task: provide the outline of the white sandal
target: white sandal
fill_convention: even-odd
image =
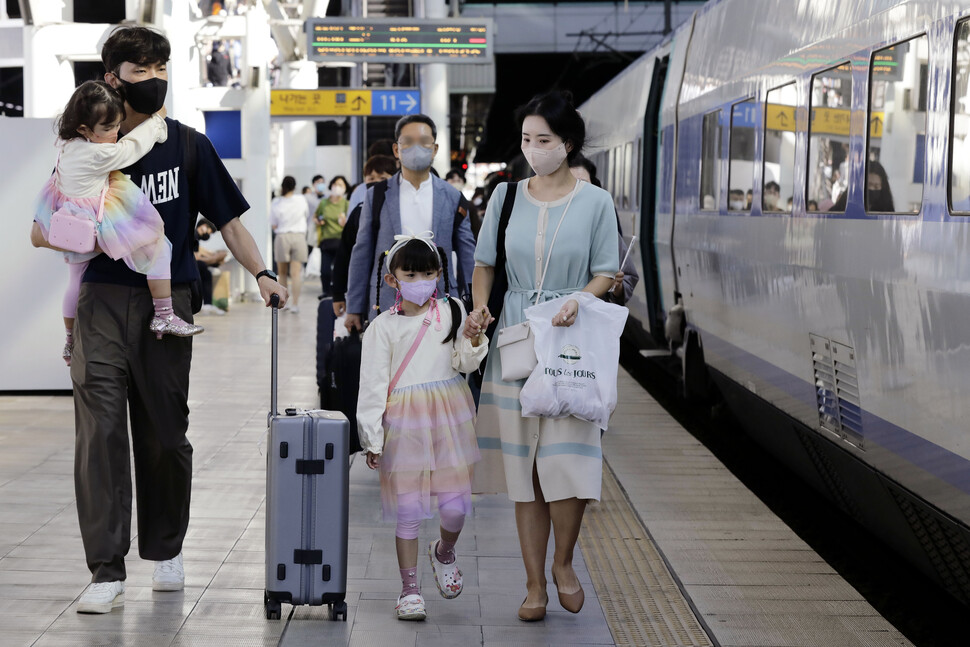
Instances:
[[[452,563],[446,564],[440,562],[436,555],[436,551],[440,540],[434,540],[429,545],[429,555],[436,585],[441,595],[446,599],[453,599],[459,596],[463,589],[463,580],[462,573],[458,565],[457,552],[453,551],[455,559]]]
[[[410,594],[406,596],[399,597],[397,607],[396,605],[397,618],[401,620],[422,621],[426,619],[426,613],[425,602],[423,598],[420,594]]]

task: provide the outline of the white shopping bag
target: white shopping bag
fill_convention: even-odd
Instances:
[[[605,302],[588,293],[578,292],[527,308],[525,312],[535,337],[535,347],[538,363],[519,394],[523,416],[560,418],[571,415],[606,428],[617,401],[617,379],[620,337],[628,314],[628,308]],[[568,327],[553,327],[551,321],[569,299],[577,299],[579,308],[575,323]]]
[[[305,277],[319,277],[321,270],[321,252],[319,247],[315,247],[310,251],[303,275]]]

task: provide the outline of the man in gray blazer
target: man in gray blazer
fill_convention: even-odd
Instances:
[[[470,281],[474,267],[475,242],[468,218],[458,212],[461,195],[456,189],[430,172],[431,162],[438,149],[435,123],[424,114],[403,116],[396,124],[393,151],[401,163],[401,171],[388,179],[383,204],[378,214],[373,213],[374,197],[379,185],[368,188],[361,211],[357,239],[351,254],[346,298],[347,304],[346,328],[359,330],[375,304],[377,282],[382,280],[383,271],[378,275],[378,265],[382,252],[391,248],[396,234],[418,234],[429,229],[433,232],[435,243],[443,249],[447,257],[453,297],[467,290],[467,286],[458,286],[458,269],[466,283]],[[381,294],[380,310],[384,311],[394,303],[393,290],[384,290]],[[378,218],[376,241],[373,233],[373,218]],[[458,268],[452,267],[453,251],[457,254]],[[443,279],[439,286],[439,296],[444,294]]]

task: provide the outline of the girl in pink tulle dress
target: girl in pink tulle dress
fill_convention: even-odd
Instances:
[[[164,109],[135,128],[121,142],[117,141],[119,127],[125,115],[124,102],[116,91],[104,82],[88,81],[78,87],[67,104],[57,124],[59,153],[55,171],[42,189],[34,215],[35,225],[47,241],[52,214],[58,210],[67,210],[76,216],[97,221],[99,210],[102,217],[98,230],[96,250],[87,254],[65,251],[64,256],[69,268],[69,283],[62,306],[66,335],[63,358],[70,366],[73,343],[73,327],[81,281],[89,261],[102,251],[113,259],[123,259],[132,270],[146,274],[156,313],[149,326],[159,339],[165,334],[187,337],[202,332],[204,328],[186,322],[174,313],[171,296],[171,244],[165,236],[162,218],[141,190],[117,169],[124,168],[144,156],[157,143],[167,140],[168,128],[164,118]]]
[[[466,317],[459,298],[436,299],[438,281],[443,272],[447,291],[447,260],[431,240],[431,231],[421,236],[396,236],[398,242],[385,254],[387,273],[382,279],[398,291],[395,306],[375,318],[364,331],[357,416],[359,435],[369,468],[380,470],[381,496],[384,521],[396,520],[396,547],[403,587],[396,608],[400,620],[423,620],[427,615],[417,576],[418,532],[422,519],[432,518],[435,499],[440,517],[440,538],[430,542],[428,553],[436,584],[443,598],[456,598],[462,591],[462,576],[454,548],[466,516],[471,513],[471,469],[480,456],[474,429],[475,408],[471,393],[460,373],[476,370],[487,351],[487,341],[466,339],[456,332]],[[381,279],[383,261],[377,270],[378,299]]]

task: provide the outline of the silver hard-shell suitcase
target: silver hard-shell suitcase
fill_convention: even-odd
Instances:
[[[287,408],[282,415],[277,410],[278,299],[274,294],[272,312],[271,409],[268,419],[266,526],[266,584],[264,602],[267,619],[280,619],[282,602],[294,605],[328,605],[331,619],[347,619],[346,589],[348,537],[349,465],[348,461],[349,423],[343,413],[318,410],[308,411]]]

